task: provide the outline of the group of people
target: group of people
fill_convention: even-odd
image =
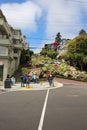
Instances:
[[[30,87],[30,82],[37,83],[39,82],[39,74],[36,72],[31,72],[29,73],[30,72],[26,73],[20,77],[21,81],[21,87],[25,87],[24,86],[26,87]],[[53,86],[54,83],[52,74],[49,72],[47,74],[48,81],[50,86]],[[9,80],[11,84],[11,85],[15,85],[16,81],[15,77],[12,75],[11,78],[8,74],[7,76],[7,80]]]
[[[28,87],[29,87],[30,83],[30,82],[37,83],[39,82],[39,76],[37,72],[31,72],[29,73],[30,72],[26,73],[22,76],[21,77],[21,87],[25,87],[23,86]],[[50,86],[53,86],[54,84],[54,80],[52,79],[54,79],[52,74],[50,73],[52,72],[48,72],[47,75],[48,81]]]
[[[29,87],[30,83],[30,82],[37,83],[39,82],[39,76],[36,71],[34,74],[34,72],[30,73],[32,72],[28,73],[30,72],[26,73],[22,76],[20,77],[21,79],[21,87],[25,87],[23,86]]]

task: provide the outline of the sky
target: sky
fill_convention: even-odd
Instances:
[[[83,30],[87,31],[87,0],[0,0],[0,8],[5,16],[8,22],[12,27],[21,29],[23,35],[26,35],[26,40],[29,44],[31,51],[33,46],[34,47],[33,51],[36,53],[40,52],[41,48],[45,45],[43,44],[54,41],[57,33],[60,32],[62,38],[72,39],[78,35],[81,29],[85,29]]]

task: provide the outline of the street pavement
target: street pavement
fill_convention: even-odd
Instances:
[[[86,130],[87,128],[87,86],[79,85],[64,85],[63,87],[56,90],[57,89],[55,89],[51,91],[50,92],[47,105],[43,127],[43,130]]]
[[[25,87],[21,88],[19,83],[12,87],[14,88],[12,88],[7,90],[6,93],[4,93],[0,94],[0,129],[3,130],[86,130],[87,128],[87,86],[86,84],[82,84],[68,83],[63,80],[62,84],[61,85],[61,81],[56,83],[54,87],[50,87],[48,83],[46,82],[39,84],[41,83],[34,85],[36,84],[31,84],[31,86],[32,90],[36,90],[38,91],[24,91],[29,89]]]

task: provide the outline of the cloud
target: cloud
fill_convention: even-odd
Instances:
[[[52,39],[55,38],[56,34],[59,32],[60,32],[63,38],[72,38],[76,36],[82,28],[83,29],[87,29],[86,26],[83,25],[83,21],[82,16],[83,18],[83,13],[82,10],[86,16],[87,8],[87,4],[86,0],[79,0],[75,1],[67,0],[32,0],[28,0],[22,3],[3,3],[0,7],[5,15],[8,22],[8,23],[14,27],[17,27],[23,30],[25,30],[31,33],[31,32],[40,32],[36,30],[39,28],[40,30],[40,26],[39,24],[40,22],[43,27],[44,25],[44,29],[42,33],[46,32],[45,33],[45,37],[48,38]],[[87,24],[87,20],[85,16],[85,20]],[[41,23],[41,20],[44,21]],[[35,37],[39,37],[40,36],[35,36]],[[39,23],[39,19],[40,21]],[[37,33],[33,33],[35,34]],[[39,35],[39,33],[37,34]]]
[[[8,22],[11,26],[20,28],[26,30],[26,29],[30,31],[36,31],[37,27],[37,25],[36,20],[40,18],[41,16],[41,12],[42,14],[40,7],[34,3],[30,1],[27,1],[23,3],[18,4],[20,3],[6,3],[5,5],[5,3],[0,6],[0,7],[2,10],[4,14],[5,15]]]
[[[34,1],[38,2],[43,9],[46,13],[46,35],[49,37],[55,36],[58,33],[56,32],[60,32],[64,37],[69,38],[69,37],[71,38],[77,34],[77,32],[81,30],[83,26],[82,23],[82,19],[81,19],[83,14],[82,13],[82,9],[86,8],[87,6],[87,2],[85,2],[85,0],[76,1],[66,0],[36,0]]]

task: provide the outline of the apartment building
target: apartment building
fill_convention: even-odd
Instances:
[[[15,29],[9,25],[6,19],[1,10],[0,11],[0,84],[3,84],[5,79],[6,79],[8,73],[11,76],[18,67],[19,66],[21,51],[23,48],[27,48],[28,46],[25,40],[26,40],[26,37],[23,35],[22,34],[20,29]]]
[[[49,50],[54,50],[54,46],[51,42],[50,44],[46,44],[44,45],[44,49]]]
[[[52,42],[45,43],[44,48],[42,49],[49,50],[53,50],[59,53],[60,53],[62,46],[67,43],[70,39],[61,39],[61,42],[59,43],[54,41]]]

